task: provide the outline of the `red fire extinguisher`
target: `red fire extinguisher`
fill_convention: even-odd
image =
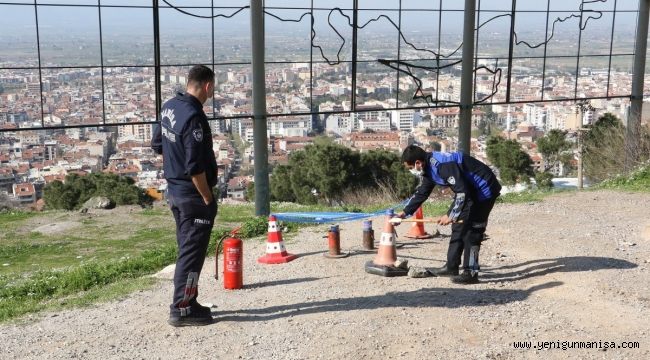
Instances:
[[[241,289],[243,286],[243,241],[237,237],[237,232],[240,228],[236,228],[230,233],[221,238],[216,248],[215,265],[215,279],[218,279],[219,270],[218,269],[218,261],[219,249],[223,243],[223,262],[224,272],[223,270],[224,286],[225,289]]]

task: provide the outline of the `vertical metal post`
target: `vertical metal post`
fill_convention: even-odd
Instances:
[[[472,115],[473,95],[474,47],[475,7],[475,0],[465,0],[463,37],[462,58],[461,93],[460,105],[459,128],[458,141],[459,139],[458,150],[467,154],[471,153],[470,152]]]
[[[211,17],[212,15],[211,24],[211,41],[212,47],[211,45],[212,53],[212,69],[216,75],[215,58],[215,48],[214,43],[215,45],[215,15],[214,0],[211,0]],[[215,78],[215,86],[213,89],[213,98],[211,99],[212,103],[212,118],[215,119],[217,118],[216,102],[214,100],[214,96],[216,93],[216,80]],[[214,126],[219,128],[220,132],[221,123],[219,120],[216,120]],[[214,128],[212,128],[213,134],[214,132]]]
[[[546,71],[547,51],[548,43],[549,42],[545,41],[544,46],[543,68],[542,75],[542,81],[541,98],[542,102],[544,99],[545,83],[546,79],[545,74],[546,76]],[[547,3],[546,17],[545,38],[546,40],[548,37],[548,32],[550,12],[550,6],[551,0],[548,0]]]
[[[630,110],[628,114],[626,136],[626,170],[630,170],[635,164],[638,153],[637,147],[639,139],[639,128],[641,123],[641,119],[643,102],[643,94],[646,58],[648,30],[650,11],[650,0],[640,0],[639,5],[639,11],[636,36],[634,65],[632,85],[631,102]]]
[[[399,0],[398,26],[399,31],[398,32],[398,40],[397,59],[398,61],[397,66],[399,70],[401,67],[399,62],[401,57],[401,40],[402,32],[401,34],[402,24],[402,0]],[[397,74],[397,81],[396,104],[396,108],[399,108],[400,82],[400,72],[398,69]],[[409,106],[408,102],[406,106]]]
[[[38,68],[40,88],[41,112],[41,126],[45,129],[45,112],[44,108],[45,104],[45,99],[43,93],[43,87],[42,64],[41,54],[39,25],[38,14],[38,8],[36,0],[34,0],[35,21],[36,29],[37,52],[38,56]],[[52,115],[50,112],[50,120],[52,120]]]
[[[509,49],[508,62],[507,77],[506,98],[506,102],[510,104],[511,88],[511,84],[512,68],[514,49],[515,24],[516,18],[516,0],[512,0],[511,17],[511,22],[509,42]]]
[[[316,125],[314,122],[314,116],[320,116],[313,113],[317,112],[314,110],[313,97],[314,76],[313,65],[313,43],[312,36],[314,33],[314,18],[315,20],[314,11],[314,0],[311,0],[310,9],[310,35],[309,33],[310,41],[310,60],[309,64],[310,70],[309,99],[310,109],[312,120],[312,129]]]
[[[438,43],[437,52],[435,56],[436,60],[436,68],[437,66],[436,75],[436,87],[435,104],[437,105],[439,101],[439,84],[441,61],[441,43],[442,21],[442,0],[439,0],[439,6],[438,10],[439,14],[438,23]]]
[[[98,0],[97,2],[99,25],[99,29],[100,51],[100,60],[101,82],[102,104],[102,122],[105,126],[106,122],[106,117],[105,94],[105,78],[104,71],[105,71],[104,67],[103,42],[102,23],[101,2],[102,0]]]
[[[610,40],[609,56],[608,61],[608,68],[607,66],[608,72],[607,81],[606,96],[610,96],[610,91],[611,73],[612,57],[614,40],[616,25],[617,0],[614,0],[614,10],[612,14],[612,28]]]
[[[160,51],[159,5],[159,0],[152,0],[153,19],[154,53],[154,68],[156,100],[155,99],[156,107],[156,121],[160,120],[159,118],[162,104],[161,83],[161,74]]]
[[[478,16],[477,15],[476,29],[477,29],[475,37],[474,56],[474,62],[475,66],[478,66],[479,43],[479,35],[480,35],[478,30],[480,22],[481,0],[478,0],[477,10]],[[473,75],[473,84],[476,84],[477,76],[478,71],[475,71]],[[472,91],[472,101],[475,102],[477,101],[476,95],[476,91]]]
[[[581,48],[583,28],[584,10],[581,6],[579,23],[578,46],[576,60],[576,69],[575,74],[576,80],[575,78],[574,94],[573,96],[574,100],[577,99],[577,95],[578,85],[580,77],[580,60]]]
[[[356,109],[356,100],[357,94],[356,90],[357,66],[357,53],[358,15],[358,0],[353,0],[353,14],[352,45],[352,49],[351,88],[352,92],[351,101],[351,108],[350,110],[354,112]],[[355,113],[351,115],[356,117]]]
[[[263,0],[251,0],[250,4],[251,16],[251,31],[252,65],[253,84],[252,93],[253,100],[254,160],[255,202],[255,214],[258,216],[267,216],[270,212],[269,179],[268,168],[268,150],[267,123],[265,77],[265,36]]]

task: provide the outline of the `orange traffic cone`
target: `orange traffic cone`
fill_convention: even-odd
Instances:
[[[433,235],[426,232],[424,228],[424,222],[414,222],[409,232],[405,236],[405,237],[417,239],[426,239],[433,238]],[[415,214],[415,219],[423,219],[423,212],[422,207],[419,207]]]
[[[295,259],[297,256],[287,252],[283,241],[281,232],[277,226],[277,221],[275,216],[272,215],[269,217],[268,234],[266,249],[266,253],[267,254],[257,259],[259,263],[270,264],[275,264],[286,263]]]
[[[368,261],[365,265],[365,271],[372,274],[388,277],[401,276],[407,275],[408,270],[400,267],[396,267],[395,264],[397,260],[395,243],[396,235],[394,229],[393,224],[389,221],[393,215],[392,212],[387,214],[385,225],[379,243],[378,252],[373,261]]]
[[[384,228],[380,239],[377,256],[374,258],[373,263],[376,265],[389,266],[393,266],[396,260],[395,233],[393,224],[389,221],[391,217],[387,217]]]

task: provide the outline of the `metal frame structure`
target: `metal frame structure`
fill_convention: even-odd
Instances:
[[[407,7],[409,0],[393,0],[394,7],[380,8],[358,0],[338,1],[350,5],[346,7],[316,7],[313,0],[306,7],[273,6],[275,2],[268,0],[263,13],[269,21],[304,22],[311,20],[311,41],[309,45],[309,111],[299,111],[286,113],[268,113],[268,116],[287,116],[363,112],[357,105],[359,98],[357,91],[359,65],[368,66],[390,65],[385,70],[394,72],[396,80],[395,107],[385,110],[419,109],[437,107],[460,107],[465,109],[470,105],[524,103],[589,100],[597,97],[582,97],[578,95],[578,87],[581,59],[608,57],[608,83],[605,95],[597,98],[631,98],[632,94],[609,94],[612,57],[621,56],[632,58],[636,52],[614,52],[616,15],[622,13],[638,13],[638,10],[616,8],[622,0],[583,0],[576,11],[556,11],[551,5],[551,1],[547,0],[546,9],[528,10],[518,10],[518,0],[511,0],[510,10],[490,8],[489,0],[466,0],[466,6],[476,4],[474,25],[476,41],[474,47],[461,43],[458,48],[450,54],[442,54],[441,47],[444,15],[461,14],[465,11],[457,6],[445,10],[448,0],[433,2],[429,9]],[[203,0],[204,6],[186,6],[174,0],[151,0],[151,5],[144,6],[142,2],[115,5],[116,1],[97,0],[79,1],[52,0],[14,1],[9,2],[0,0],[0,9],[7,6],[34,7],[38,65],[26,67],[15,66],[0,67],[0,71],[27,69],[38,69],[39,79],[42,85],[44,71],[53,71],[67,69],[100,69],[102,99],[104,104],[106,70],[113,68],[153,68],[156,98],[155,119],[158,120],[158,111],[163,100],[161,78],[164,70],[173,67],[184,67],[194,65],[190,63],[161,63],[160,10],[170,11],[175,6],[186,15],[211,19],[212,61],[204,64],[217,68],[223,66],[249,66],[251,61],[215,61],[215,21],[233,17],[245,10],[250,11],[250,6],[215,6],[215,0]],[[96,8],[98,16],[100,61],[96,64],[79,66],[43,66],[41,50],[42,40],[39,23],[39,13],[53,7],[84,8]],[[417,63],[429,62],[436,65],[419,69],[432,74],[437,84],[441,71],[449,65],[463,62],[462,54],[467,54],[473,50],[472,63],[468,68],[474,69],[474,89],[479,69],[492,71],[498,87],[505,87],[506,94],[504,99],[493,95],[482,99],[477,98],[477,91],[471,91],[473,101],[441,101],[439,86],[429,100],[420,97],[415,104],[409,104],[408,97],[417,98],[419,88],[412,94],[405,95],[400,87],[405,77],[411,77],[415,83],[419,80],[415,70]],[[102,13],[102,9],[151,9],[153,22],[152,37],[153,50],[153,64],[105,64]],[[542,81],[547,79],[547,63],[551,60],[576,60],[574,92],[561,98],[548,98],[543,86],[541,97],[536,99],[514,100],[511,95],[513,60],[543,60]],[[320,112],[314,107],[314,64],[348,64],[351,68],[351,81],[346,93],[349,97],[350,109],[340,111]],[[368,25],[380,23],[397,31],[397,59],[359,59],[358,43],[361,34],[370,32]],[[430,13],[438,21],[437,46],[431,49],[416,46],[408,41],[402,30],[404,17],[416,12],[422,14]],[[509,50],[507,58],[480,56],[481,27],[501,18],[510,18],[510,39],[508,43]],[[331,30],[340,35],[340,31],[351,30],[351,39],[340,36],[341,44],[336,60],[325,56],[314,25],[317,15],[325,12],[338,17],[351,15],[347,25],[329,23]],[[606,13],[612,13],[612,23],[609,52],[605,54],[581,55],[580,51],[583,46],[582,35],[591,21],[597,21]],[[547,56],[547,47],[555,31],[555,26],[565,21],[579,21],[578,46],[576,55]],[[546,39],[534,45],[518,38],[515,23],[519,13],[538,14],[546,17]],[[106,106],[102,103],[102,122],[55,126],[45,125],[44,105],[46,101],[41,88],[41,127],[24,128],[29,130],[120,125],[106,121]],[[513,53],[516,47],[536,48],[544,46],[544,55],[518,56]],[[231,116],[221,116],[215,107],[212,115],[213,120],[247,118],[253,118],[254,113],[244,113]],[[402,58],[405,49],[417,49],[430,56],[415,58]],[[351,43],[351,59],[340,60],[340,52],[348,39]],[[286,11],[303,12],[299,19],[286,19],[281,16]],[[613,4],[609,10],[589,10],[591,4]],[[382,14],[361,24],[358,16],[378,13]],[[501,80],[501,73],[496,73],[500,68],[499,64],[507,65],[507,75]],[[265,65],[293,64],[293,61],[266,61]],[[479,62],[494,62],[495,67],[480,69]],[[126,122],[129,125],[154,123],[156,121]],[[467,95],[467,79],[463,83],[463,93]],[[197,15],[193,13],[207,11],[212,15]]]
[[[37,69],[40,89],[41,127],[0,130],[5,131],[153,124],[159,120],[159,112],[163,99],[161,78],[165,69],[172,67],[188,67],[196,63],[162,63],[160,11],[177,11],[185,16],[211,20],[211,62],[197,61],[214,69],[221,66],[250,66],[252,71],[253,112],[222,117],[213,103],[212,120],[253,118],[255,145],[256,214],[269,214],[267,147],[267,117],[342,114],[369,111],[359,107],[358,82],[362,67],[375,66],[394,73],[396,81],[395,106],[383,111],[453,107],[460,108],[459,133],[459,149],[469,153],[472,108],[477,105],[584,101],[594,99],[629,99],[631,104],[628,126],[628,142],[634,142],[635,130],[639,123],[643,98],[650,0],[576,0],[577,9],[553,8],[551,0],[547,0],[545,9],[539,7],[540,1],[511,0],[500,7],[492,0],[465,0],[461,9],[457,0],[429,1],[430,8],[416,8],[406,0],[390,0],[394,7],[380,8],[367,0],[348,0],[330,1],[348,6],[317,7],[323,0],[310,0],[307,7],[280,6],[277,0],[251,0],[248,6],[215,6],[215,0],[202,0],[202,7],[173,0],[151,0],[151,5],[137,5],[145,2],[118,4],[110,0],[90,0],[84,1],[62,0],[0,1],[0,11],[7,7],[33,7],[36,42],[37,66],[0,66],[0,75],[3,71]],[[310,22],[309,53],[309,111],[269,112],[266,103],[265,65],[304,63],[306,61],[266,61],[265,56],[265,19],[290,23]],[[39,10],[54,7],[97,9],[99,32],[99,63],[79,66],[43,65],[41,28],[39,20]],[[100,70],[102,122],[54,126],[46,125],[43,72],[60,69],[96,69]],[[150,9],[152,13],[153,64],[105,64],[103,9]],[[106,121],[106,70],[112,68],[148,68],[154,70],[155,112],[150,121],[111,123]],[[233,58],[226,61],[215,61],[215,19],[229,19],[246,10],[250,12],[251,46],[252,52],[251,61],[239,61]],[[345,92],[349,97],[349,110],[318,111],[314,104],[315,66],[335,66],[350,64],[350,85]],[[397,58],[369,57],[359,50],[360,40],[374,24],[383,24],[397,31]],[[515,63],[521,60],[542,60],[540,98],[515,99],[512,93]],[[578,95],[582,60],[607,57],[607,85],[603,96],[582,96]],[[432,48],[409,41],[403,29],[406,14],[432,14],[431,19],[437,19],[437,40]],[[551,60],[575,60],[575,68],[567,73],[574,77],[573,93],[553,98],[546,93],[547,70]],[[481,56],[482,42],[481,29],[491,23],[505,18],[510,20],[506,56]],[[612,19],[608,53],[583,54],[584,34],[590,23],[600,20],[607,13]],[[577,22],[577,49],[575,54],[550,56],[547,49],[556,35],[556,26],[570,21]],[[632,86],[629,93],[610,93],[613,57],[626,57],[633,60]],[[632,14],[637,17],[634,52],[615,52],[617,21],[621,14]],[[545,30],[542,41],[522,40],[523,34],[518,33],[517,19],[536,13],[545,19]],[[443,20],[449,14],[464,15],[462,40],[447,50],[443,50]],[[443,98],[440,93],[440,77],[443,72],[462,65],[460,99]],[[318,14],[328,12],[327,23],[338,44],[335,60],[330,53],[336,46],[328,48],[317,36],[315,25]],[[492,75],[492,93],[480,97],[476,89],[480,72]],[[423,74],[435,78],[435,93],[425,95],[422,78]],[[401,87],[403,78],[410,78],[416,89],[404,98]],[[543,55],[516,55],[517,48],[533,51],[543,46]],[[351,44],[349,60],[341,60],[341,53],[349,40]],[[287,11],[303,13],[297,18],[284,18],[280,14]],[[380,14],[364,22],[359,17],[369,14]],[[638,1],[638,9],[630,9],[629,2]],[[426,55],[408,58],[406,52]],[[496,96],[505,85],[505,97]],[[520,8],[532,4],[538,6],[533,9]],[[341,35],[346,31],[351,31],[351,38]],[[195,13],[208,10],[210,15]]]

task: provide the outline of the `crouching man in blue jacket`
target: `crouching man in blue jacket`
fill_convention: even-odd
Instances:
[[[476,159],[460,152],[447,153],[439,152],[428,153],[418,146],[410,145],[402,152],[402,161],[409,171],[420,178],[420,183],[399,217],[411,216],[420,207],[429,196],[436,185],[449,187],[455,194],[454,199],[446,215],[440,218],[439,225],[452,224],[452,232],[449,245],[446,265],[432,272],[438,276],[450,276],[453,283],[472,284],[478,283],[479,259],[479,251],[486,229],[490,213],[501,190],[501,186],[495,175],[488,166]],[[459,275],[459,268],[461,264],[461,255],[463,255],[463,271]]]

